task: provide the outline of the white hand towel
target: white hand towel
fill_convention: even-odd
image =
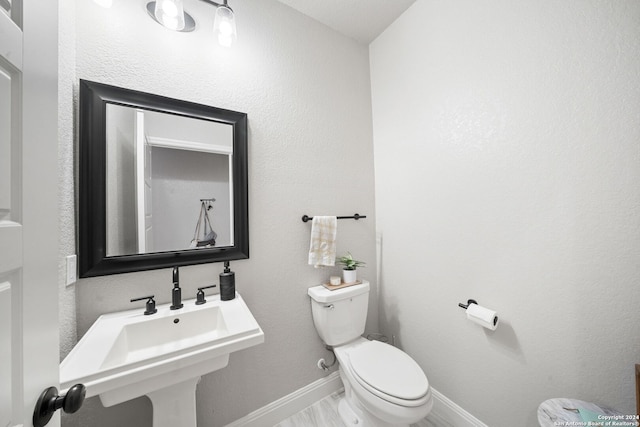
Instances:
[[[317,268],[325,266],[335,266],[336,246],[337,220],[337,216],[314,216],[312,220],[310,246],[308,263]]]

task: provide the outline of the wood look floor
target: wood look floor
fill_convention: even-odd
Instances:
[[[275,427],[346,427],[344,423],[342,422],[338,413],[338,401],[343,396],[343,392],[332,394],[308,407],[298,413],[279,423]],[[412,425],[412,427],[451,427],[448,425],[441,425],[435,424],[428,415],[424,420]]]

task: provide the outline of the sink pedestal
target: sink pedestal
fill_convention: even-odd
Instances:
[[[151,400],[153,408],[153,427],[196,427],[196,387],[200,380],[200,376],[171,386],[148,393],[147,395]]]
[[[109,407],[145,395],[151,400],[153,411],[153,427],[197,427],[196,420],[196,388],[203,375],[223,368],[228,365],[229,354],[205,360],[195,364],[166,372],[158,376],[134,383],[130,383],[125,387],[120,387],[98,394],[104,407]]]

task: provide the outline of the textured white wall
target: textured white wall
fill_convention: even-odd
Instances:
[[[537,426],[536,408],[546,398],[569,396],[610,405],[627,414],[634,413],[633,364],[640,360],[640,291],[640,190],[640,2],[633,0],[451,1],[419,0],[370,46],[376,185],[377,224],[383,240],[380,321],[387,333],[396,333],[402,346],[421,364],[435,388],[492,427]],[[465,320],[464,311],[456,306],[471,297],[501,313],[502,324],[493,334]]]
[[[301,215],[367,214],[367,220],[339,222],[338,252],[349,251],[368,262],[369,267],[361,273],[375,283],[375,257],[373,161],[368,49],[273,0],[242,0],[232,4],[238,19],[238,43],[231,50],[219,47],[211,34],[213,9],[202,1],[185,1],[186,8],[203,24],[195,33],[185,34],[168,31],[148,18],[144,1],[118,1],[107,11],[90,1],[78,0],[75,4],[77,45],[60,46],[64,55],[75,49],[77,68],[67,67],[61,78],[68,89],[77,77],[248,113],[249,134],[250,259],[230,263],[236,274],[237,287],[265,332],[266,343],[232,355],[229,367],[205,377],[198,387],[198,426],[222,426],[325,375],[314,363],[327,355],[313,327],[306,289],[339,270],[317,270],[307,264],[310,224],[301,223]],[[80,280],[75,287],[62,291],[62,318],[77,316],[77,332],[80,337],[99,314],[132,307],[128,298],[153,293],[160,304],[170,300],[171,274],[170,269]],[[142,399],[113,408],[101,408],[96,399],[90,399],[83,411],[63,419],[65,426],[150,426],[151,412],[148,400]],[[181,268],[184,297],[193,297],[198,286],[218,280],[221,263]],[[72,93],[65,91],[61,127],[68,130],[64,137],[63,176],[69,176],[73,160],[72,141],[73,117],[69,106]],[[62,228],[73,230],[73,185],[63,185]],[[373,292],[368,329],[377,329],[377,298]],[[62,326],[63,342],[73,343],[76,329],[67,323]],[[71,254],[73,240],[65,236],[61,250]]]
[[[61,358],[70,352],[77,340],[76,327],[75,286],[66,287],[66,262],[65,257],[76,253],[75,190],[74,174],[76,161],[75,152],[75,116],[74,109],[77,104],[77,93],[73,90],[76,85],[75,76],[76,47],[75,0],[60,0],[59,5],[59,22],[64,24],[59,25],[59,40],[58,65],[59,69],[58,94],[58,151],[59,177],[58,188],[59,206],[59,269],[58,273],[60,346]]]

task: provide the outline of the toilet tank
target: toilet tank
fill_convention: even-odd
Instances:
[[[369,282],[363,280],[363,283],[334,290],[330,290],[321,285],[309,288],[307,293],[311,298],[312,315],[317,332],[324,343],[333,346],[337,346],[351,341],[361,336],[364,332],[368,310]]]

